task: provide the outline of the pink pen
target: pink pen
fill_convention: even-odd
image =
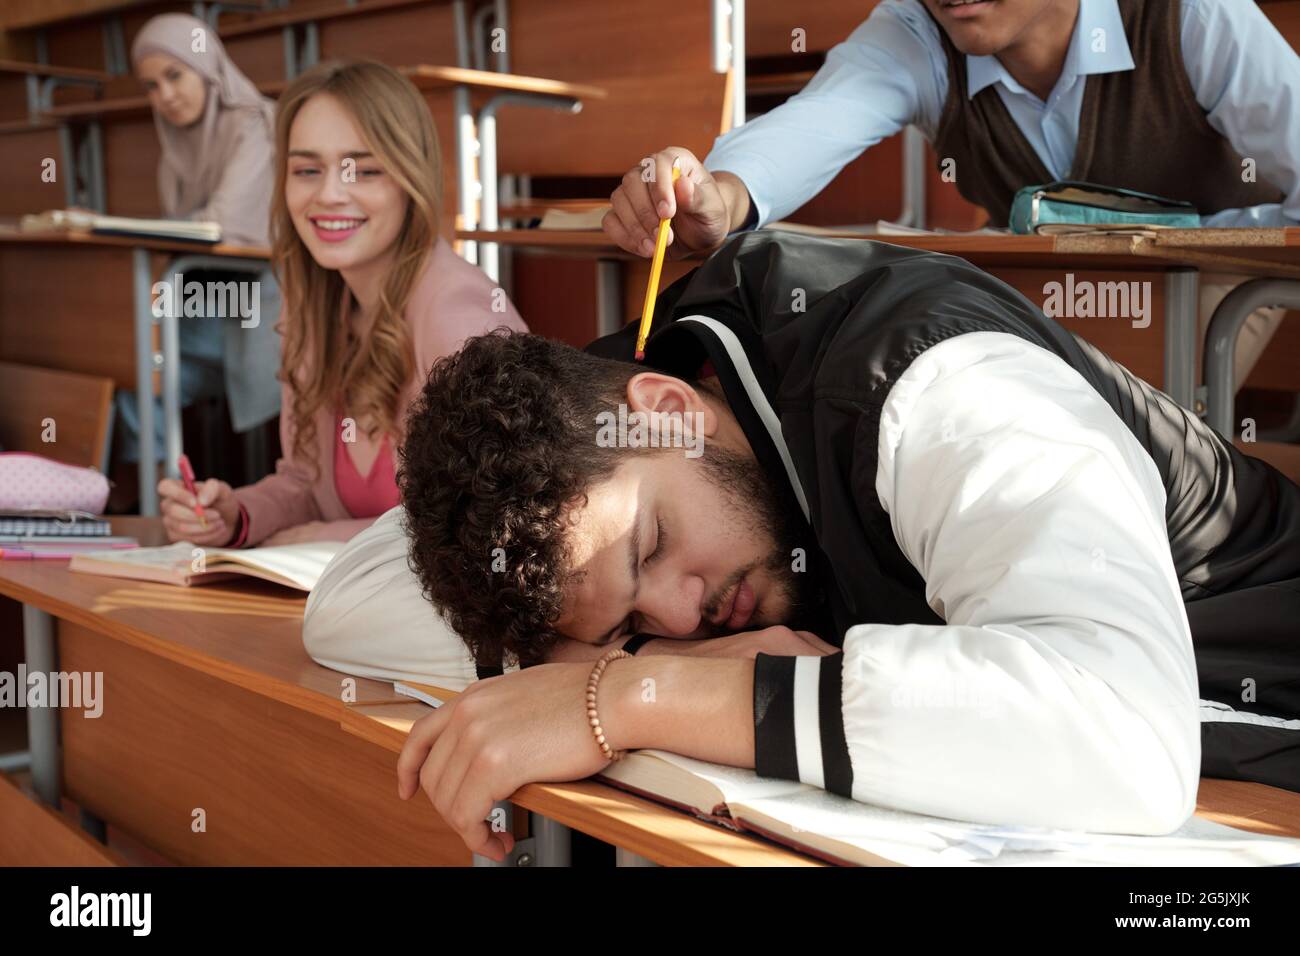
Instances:
[[[73,557],[73,553],[38,552],[34,552],[21,549],[7,548],[0,548],[0,560],[69,560]]]
[[[195,497],[195,504],[194,509],[202,527],[206,529],[208,524],[203,507],[198,501],[194,473],[187,456],[183,452],[178,458],[178,468],[188,492]]]

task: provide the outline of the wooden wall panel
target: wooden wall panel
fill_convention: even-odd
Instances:
[[[457,66],[451,7],[445,4],[433,4],[393,10],[381,13],[323,22],[320,27],[320,46],[322,58],[345,56],[373,57],[394,66],[405,66],[423,64]]]
[[[746,53],[752,57],[790,55],[792,51],[792,31],[797,28],[803,29],[807,52],[823,52],[845,39],[871,12],[880,0],[817,0],[813,3],[792,3],[788,0],[746,0]]]
[[[64,168],[57,129],[40,129],[33,131],[0,135],[0,166],[5,172],[0,178],[0,216],[16,216],[66,206],[64,176],[72,173]],[[55,183],[42,182],[43,163],[47,157],[55,160]]]
[[[121,387],[133,387],[135,380],[131,251],[126,248],[61,247],[7,242],[0,244],[0,360],[109,377]]]
[[[514,72],[595,85],[607,89],[610,98],[588,102],[576,117],[533,108],[508,107],[500,113],[499,131],[501,171],[546,175],[621,175],[637,164],[642,156],[669,145],[682,145],[703,156],[721,129],[725,76],[711,71],[709,10],[706,3],[659,5],[634,3],[609,4],[606,0],[567,0],[562,4],[543,0],[514,0],[511,5],[511,65]]]
[[[227,51],[232,59],[253,83],[260,84],[282,81],[285,75],[284,44],[281,32],[275,31],[230,38],[225,44]]]
[[[18,74],[5,73],[0,75],[0,123],[5,122],[24,120],[29,117],[26,89],[26,77]]]
[[[103,125],[106,205],[108,212],[115,215],[153,217],[162,215],[157,186],[157,168],[161,153],[152,117],[147,115],[142,117],[116,120]]]

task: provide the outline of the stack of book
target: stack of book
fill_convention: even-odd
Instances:
[[[137,538],[112,535],[110,521],[84,512],[66,511],[2,511],[0,515],[0,560],[68,560],[78,553],[95,551],[132,549],[138,546]]]

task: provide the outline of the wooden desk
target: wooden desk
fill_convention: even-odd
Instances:
[[[179,331],[176,315],[154,315],[152,288],[156,279],[189,269],[212,268],[253,272],[265,270],[269,250],[224,244],[213,246],[156,239],[104,236],[80,233],[22,233],[11,227],[0,227],[0,359],[112,378],[118,387],[135,390],[140,427],[140,500],[143,513],[157,514],[156,484],[160,454],[167,474],[172,475],[181,449]],[[164,449],[154,448],[154,390],[162,396]],[[133,316],[129,334],[121,319]],[[259,317],[259,321],[275,321],[275,316]]]
[[[397,800],[392,757],[340,731],[346,682],[353,681],[357,701],[393,698],[391,684],[343,676],[313,664],[300,644],[303,595],[255,582],[190,589],[71,573],[59,562],[2,562],[0,592],[23,602],[29,669],[103,673],[103,714],[93,719],[76,710],[30,709],[33,782],[47,803],[65,792],[77,803],[177,862],[193,864],[334,864],[465,865],[471,859],[458,837],[425,807]],[[158,539],[161,529],[156,520],[115,519],[115,530]],[[191,828],[199,810],[207,830]],[[49,744],[61,730],[61,754]]]
[[[0,594],[23,602],[28,670],[103,673],[103,714],[98,718],[58,710],[29,709],[33,779],[42,798],[55,805],[61,794],[178,862],[198,864],[468,864],[463,843],[431,811],[424,797],[396,800],[394,762],[412,722],[429,711],[422,703],[394,703],[390,683],[346,676],[309,660],[301,644],[302,596],[257,582],[190,589],[71,573],[59,562],[4,562],[0,564]],[[643,859],[669,865],[820,865],[815,860],[749,835],[736,834],[595,781],[525,785],[510,800],[553,830],[570,826],[619,847],[621,863]],[[1203,779],[1197,814],[1256,832],[1300,837],[1300,795],[1258,784]],[[156,519],[115,518],[113,530],[159,544],[162,530]],[[193,831],[194,812],[202,809],[206,831]],[[350,681],[355,703],[342,699]]]
[[[647,859],[667,865],[820,865],[820,861],[764,841],[751,840],[757,847],[733,846],[730,833],[699,821],[685,813],[671,811],[680,825],[671,826],[661,818],[664,806],[613,790],[616,806],[606,806],[611,788],[588,780],[565,784],[529,784],[513,794],[511,802],[581,830]],[[1300,838],[1300,794],[1260,784],[1240,781],[1202,778],[1198,791],[1196,815],[1215,822],[1266,835]],[[353,709],[344,722],[345,729],[396,753],[401,749],[412,723],[431,711],[424,703],[409,703]],[[710,844],[708,855],[702,859],[697,852],[701,825],[721,834]],[[573,801],[603,811],[600,819],[594,821],[571,805]],[[634,819],[647,813],[655,818],[651,821]],[[754,853],[761,853],[765,859],[755,860]],[[619,825],[626,822],[636,822],[633,827]]]
[[[458,836],[441,822],[422,795],[405,802],[396,798],[395,756],[406,734],[383,723],[394,711],[408,723],[423,704],[392,705],[392,684],[344,675],[313,663],[301,645],[304,596],[258,582],[188,588],[70,573],[61,562],[0,562],[0,594],[23,602],[28,669],[103,673],[103,715],[90,719],[77,710],[29,709],[33,780],[43,799],[54,805],[61,793],[170,858],[190,864],[345,864],[466,865],[471,858]],[[572,826],[658,862],[697,865],[818,864],[756,838],[733,834],[596,782],[523,787],[512,802],[564,826]],[[114,518],[114,530],[158,544],[162,530],[156,519]],[[204,810],[206,833],[191,830],[194,810]],[[343,702],[345,681],[355,686],[355,704]]]
[[[643,861],[673,866],[823,866],[821,861],[751,835],[732,832],[593,780],[563,783],[536,783],[523,786],[510,799],[511,803],[564,826],[578,830],[617,847],[619,865],[644,865]],[[342,728],[394,754],[400,753],[412,723],[431,712],[429,706],[416,702],[351,708],[343,717]],[[422,793],[411,799],[425,799]]]
[[[1163,278],[1163,379],[1126,354],[1122,359],[1136,373],[1159,386],[1185,407],[1204,411],[1209,399],[1197,386],[1199,271],[1212,270],[1300,281],[1300,228],[1163,230],[1153,238],[1120,236],[968,235],[880,235],[851,231],[822,231],[817,234],[835,238],[868,239],[961,257],[986,270],[1006,274],[1022,270],[1062,272],[1094,270],[1148,274]],[[562,255],[594,259],[597,264],[598,335],[616,330],[630,318],[621,291],[629,261],[643,271],[644,260],[626,253],[597,230],[579,231],[521,229],[492,231],[458,231],[458,238]],[[1110,340],[1123,330],[1058,320],[1104,350],[1117,351]],[[686,267],[699,263],[699,258],[668,260],[663,286],[668,284],[674,262]],[[627,302],[639,309],[641,285],[627,295]]]

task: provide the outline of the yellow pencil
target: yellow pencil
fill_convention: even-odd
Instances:
[[[645,345],[649,335],[667,243],[670,220],[666,218],[660,220],[657,233],[656,246],[651,266],[649,281],[643,308],[643,312],[636,344],[635,361],[643,361]],[[672,170],[672,180],[674,184],[680,178],[680,168],[675,166]]]

